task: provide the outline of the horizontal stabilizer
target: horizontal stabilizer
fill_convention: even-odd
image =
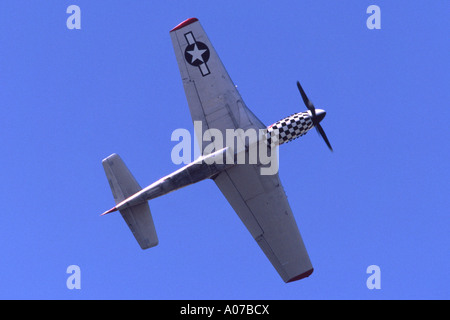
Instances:
[[[117,204],[138,192],[142,189],[137,182],[118,154],[113,154],[102,161],[103,166],[116,203]],[[146,249],[158,245],[158,239],[148,203],[145,202],[119,211],[126,222],[142,249]]]
[[[116,203],[117,204],[121,202],[127,198],[133,195],[142,189],[124,163],[118,154],[113,154],[108,157],[102,161],[103,166],[109,183]]]
[[[147,249],[158,245],[158,239],[148,203],[146,202],[141,204],[121,210],[120,212],[123,218],[126,222],[139,244],[142,249]]]

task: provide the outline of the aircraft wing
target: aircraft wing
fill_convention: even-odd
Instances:
[[[292,282],[307,277],[314,271],[294,217],[278,175],[261,175],[259,165],[237,165],[219,174],[214,180],[217,185],[238,215],[267,257],[285,282]]]
[[[312,273],[313,269],[283,188],[277,174],[273,175],[260,175],[260,165],[237,165],[220,173],[214,180],[231,205],[285,282],[295,281],[308,276]],[[225,138],[225,129],[266,129],[265,125],[247,108],[200,23],[195,17],[178,24],[170,33],[184,88],[193,122],[201,121],[201,130],[196,130],[196,136],[202,151],[209,142],[203,140],[203,133],[208,129],[219,129]],[[223,148],[223,144],[215,145],[216,150]]]
[[[181,23],[171,30],[170,34],[183,83],[191,115],[193,122],[201,120],[202,126],[200,131],[195,133],[202,151],[209,142],[204,142],[202,138],[205,130],[212,128],[220,130],[225,138],[225,130],[240,128],[244,130],[251,128],[258,130],[267,128],[246,106],[205,32],[196,18],[191,18]],[[216,151],[224,147],[221,145],[216,145]]]

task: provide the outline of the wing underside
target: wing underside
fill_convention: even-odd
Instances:
[[[217,176],[214,181],[229,202],[267,257],[285,282],[289,282],[301,279],[308,276],[314,271],[283,188],[279,179],[278,175],[260,175],[258,165],[236,165]]]

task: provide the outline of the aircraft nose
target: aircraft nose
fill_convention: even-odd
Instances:
[[[314,110],[316,111],[316,117],[318,122],[320,123],[324,118],[326,114],[325,110],[319,109]]]

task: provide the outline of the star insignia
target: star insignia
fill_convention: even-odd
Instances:
[[[191,64],[196,63],[194,62],[198,60],[200,61],[203,63],[204,63],[203,56],[202,58],[203,53],[207,51],[206,49],[202,50],[198,48],[196,42],[194,45],[194,49],[189,51],[186,51],[188,54],[192,56]]]

